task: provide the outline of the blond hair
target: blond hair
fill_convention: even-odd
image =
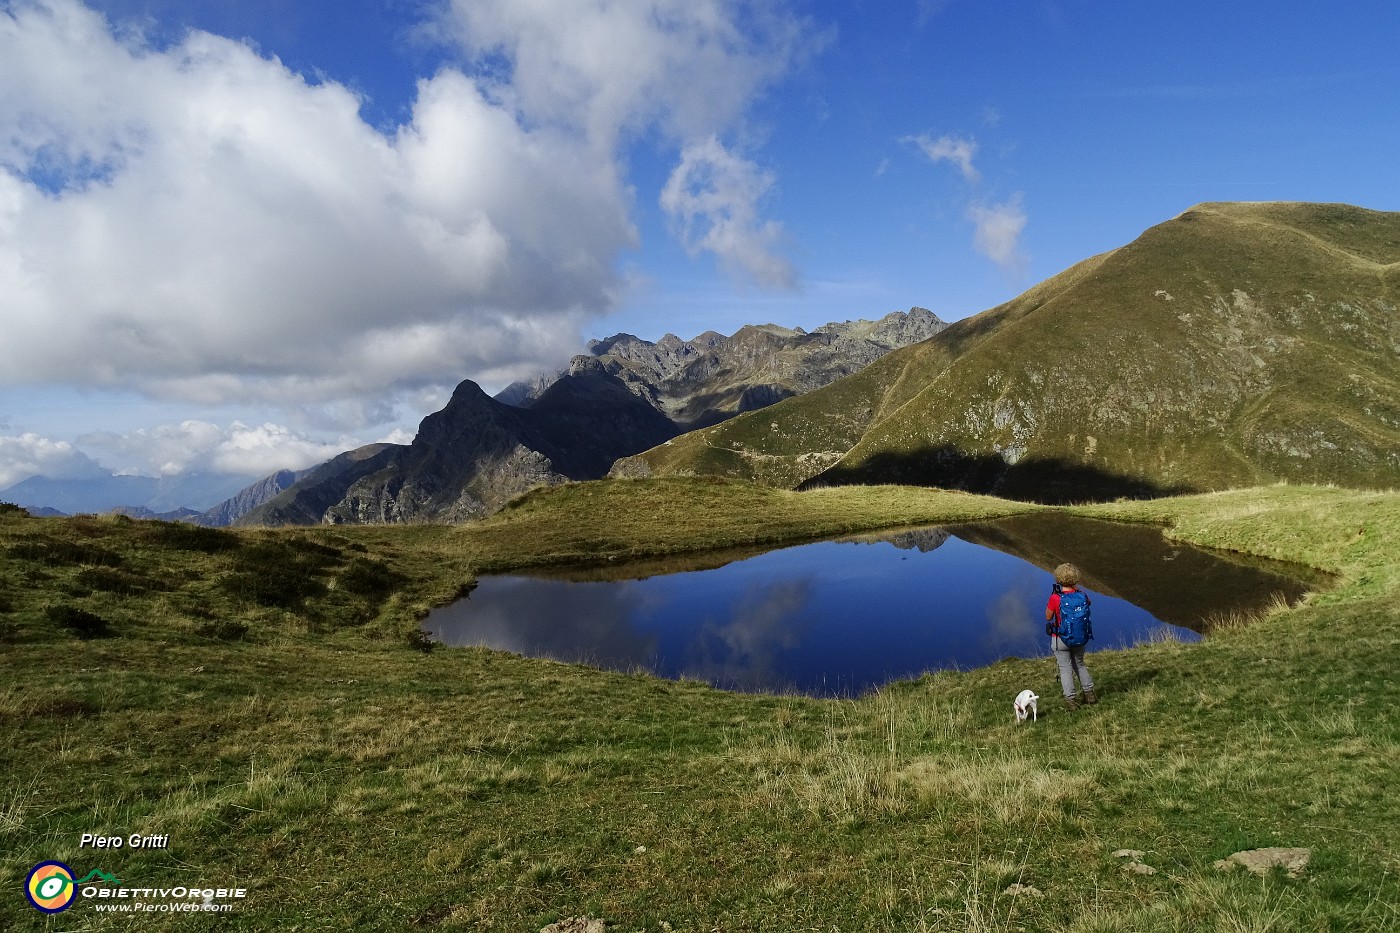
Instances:
[[[1062,563],[1055,568],[1053,572],[1055,581],[1062,586],[1076,586],[1080,583],[1082,575],[1080,570],[1073,563]]]

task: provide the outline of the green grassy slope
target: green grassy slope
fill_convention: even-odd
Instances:
[[[534,562],[549,541],[560,558],[579,554],[604,507],[619,519],[592,532],[600,556],[808,535],[872,522],[1004,514],[1025,506],[932,491],[848,488],[796,494],[744,485],[672,480],[582,484],[538,493],[480,526],[221,532],[125,521],[0,518],[0,890],[0,929],[133,929],[133,918],[101,918],[82,905],[47,923],[18,894],[25,872],[43,858],[116,873],[129,885],[237,884],[250,890],[239,911],[222,917],[143,915],[140,929],[536,930],[566,916],[605,917],[617,933],[665,930],[1390,930],[1400,923],[1400,753],[1397,603],[1400,598],[1400,495],[1288,486],[1078,509],[1083,514],[1163,524],[1179,539],[1303,562],[1339,575],[1336,589],[1191,646],[1169,642],[1091,656],[1104,702],[1071,717],[1047,702],[1035,726],[1013,725],[1009,699],[1025,685],[1053,697],[1054,667],[1047,659],[1004,662],[975,672],[936,674],[853,701],[748,696],[476,650],[412,651],[399,636],[419,610],[448,596],[477,569]],[[1310,846],[1313,860],[1302,879],[1218,873],[1211,864],[1234,851],[1270,845]],[[169,850],[79,851],[80,832],[169,833]],[[80,618],[47,607],[81,609],[107,621],[113,637],[81,637]],[[1139,849],[1152,875],[1126,871],[1117,849]],[[1033,886],[1045,896],[1008,893],[1014,883]]]
[[[819,476],[821,482],[908,482],[949,485],[1046,500],[1249,485],[1283,479],[1386,488],[1400,476],[1400,216],[1343,205],[1281,204],[1204,204],[1150,230],[1127,246],[1079,264],[1004,305],[957,323],[927,342],[890,355],[859,388],[841,383],[724,425],[724,433],[676,439],[667,449],[634,457],[630,469],[657,473],[714,472],[782,483]],[[846,424],[844,433],[822,435],[813,423]],[[857,432],[860,436],[837,461],[833,451]],[[766,458],[783,466],[753,467]]]

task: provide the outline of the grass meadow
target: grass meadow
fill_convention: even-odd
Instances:
[[[1009,660],[975,671],[930,673],[851,700],[751,695],[474,649],[433,649],[416,635],[418,618],[485,572],[583,559],[599,562],[786,542],[887,526],[1001,516],[1039,507],[958,493],[888,487],[782,491],[719,480],[612,480],[537,491],[477,525],[220,531],[111,517],[40,519],[0,509],[0,930],[536,930],[568,917],[604,918],[610,931],[1196,931],[1395,930],[1400,920],[1400,494],[1286,486],[1070,508],[1078,514],[1156,524],[1186,542],[1299,562],[1337,575],[1335,587],[1251,619],[1225,619],[1199,644],[1162,641],[1092,657],[1103,702],[1073,714],[1057,709],[1053,660]],[[229,914],[106,915],[86,900],[50,918],[29,907],[21,890],[30,867],[49,858],[118,875],[126,887],[243,887],[248,893]],[[1241,849],[1308,846],[1312,860],[1300,877],[1218,871],[1213,863]],[[80,849],[80,834],[168,834],[167,849]],[[1027,685],[1046,698],[1036,725],[1014,724],[1010,698]]]

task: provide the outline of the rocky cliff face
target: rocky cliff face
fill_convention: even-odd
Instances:
[[[232,525],[235,521],[278,495],[311,471],[280,470],[250,485],[228,499],[190,519],[194,523],[216,527]]]
[[[616,459],[661,443],[678,433],[672,423],[606,371],[596,360],[555,381],[527,410],[492,400],[472,381],[461,382],[446,407],[424,419],[411,446],[382,445],[383,449],[335,469],[321,468],[270,503],[244,517],[239,524],[457,522],[491,513],[515,495],[538,486],[602,476]]]
[[[710,330],[688,341],[669,333],[655,343],[625,333],[589,343],[589,356],[575,357],[568,373],[595,362],[685,431],[713,424],[739,413],[758,409],[828,384],[860,370],[891,350],[927,339],[948,326],[925,308],[912,308],[907,312],[894,312],[878,320],[860,320],[826,324],[811,332],[772,325],[748,325],[728,337]],[[533,383],[514,383],[496,397],[501,401],[526,407],[533,406],[554,381],[544,378]]]
[[[320,524],[327,509],[339,502],[347,488],[360,478],[381,469],[395,458],[404,449],[401,445],[372,444],[344,453],[308,471],[295,483],[270,499],[234,520],[234,525]]]

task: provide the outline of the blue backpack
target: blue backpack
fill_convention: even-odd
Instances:
[[[1090,602],[1087,594],[1078,590],[1062,593],[1059,606],[1059,621],[1057,633],[1063,644],[1072,647],[1084,646],[1092,637],[1092,628],[1090,616]]]

